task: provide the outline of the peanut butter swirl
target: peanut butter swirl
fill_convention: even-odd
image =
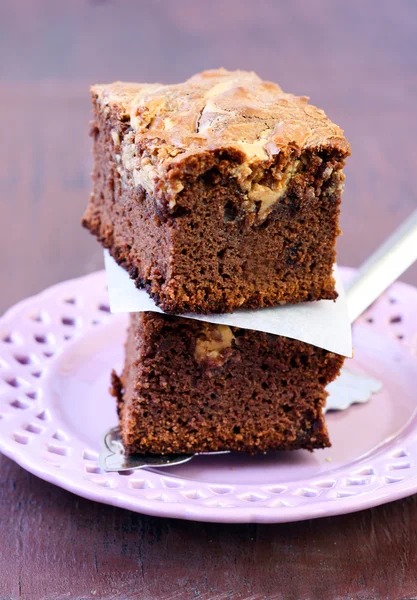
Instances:
[[[344,154],[349,154],[349,145],[340,128],[329,120],[323,111],[308,103],[308,98],[285,93],[277,84],[261,80],[254,72],[218,70],[203,71],[183,83],[174,85],[144,84],[116,82],[111,84],[92,86],[92,92],[105,111],[107,107],[117,110],[120,119],[130,120],[131,131],[121,141],[116,131],[113,137],[116,149],[120,151],[122,168],[130,173],[135,183],[144,187],[151,193],[164,193],[170,200],[170,206],[175,206],[175,197],[183,188],[180,169],[172,169],[194,155],[206,152],[235,150],[242,156],[238,166],[230,175],[236,177],[244,191],[253,190],[253,173],[260,168],[268,168],[280,152],[299,154],[306,149],[334,148]]]

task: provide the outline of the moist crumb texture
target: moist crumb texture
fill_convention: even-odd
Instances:
[[[330,445],[322,411],[327,394],[324,387],[337,376],[344,361],[343,357],[298,341],[261,332],[217,325],[155,313],[131,314],[127,340],[125,365],[122,375],[112,374],[112,393],[116,397],[125,452],[159,454],[230,450],[252,453],[276,450],[325,448]]]
[[[120,83],[92,86],[93,120],[91,128],[94,155],[93,190],[83,223],[131,276],[139,287],[144,287],[162,309],[170,313],[220,313],[242,308],[254,309],[278,304],[336,298],[332,269],[335,258],[335,243],[339,230],[338,217],[344,178],[342,170],[350,148],[341,130],[305,98],[285,93],[275,84],[263,81],[253,73],[220,69],[199,74],[182,84],[172,85]]]

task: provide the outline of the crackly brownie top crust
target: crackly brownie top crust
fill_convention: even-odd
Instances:
[[[266,168],[273,163],[278,155],[300,155],[301,151],[310,149],[319,151],[331,148],[346,157],[349,153],[349,145],[340,128],[329,120],[323,111],[308,103],[308,98],[285,93],[277,84],[261,80],[254,72],[218,70],[203,71],[183,83],[174,85],[142,84],[116,82],[111,84],[92,86],[92,93],[103,110],[116,110],[120,121],[130,121],[128,139],[120,139],[118,131],[114,131],[113,140],[116,148],[120,148],[121,162],[124,168],[131,173],[135,181],[150,192],[160,191],[173,198],[184,188],[179,166],[192,158],[207,152],[233,152],[237,168],[229,174],[235,177],[244,189],[246,180],[253,181],[252,173],[259,167]]]

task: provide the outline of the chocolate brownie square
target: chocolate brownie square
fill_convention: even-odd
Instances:
[[[331,269],[335,260],[335,244],[339,231],[339,210],[344,180],[343,167],[350,148],[341,129],[330,121],[323,111],[309,104],[308,99],[283,92],[278,85],[261,80],[255,73],[220,69],[201,73],[178,85],[117,83],[92,86],[94,118],[91,130],[94,142],[93,194],[82,222],[129,273],[139,287],[144,287],[165,312],[181,314],[188,312],[205,314],[227,312],[240,308],[255,309],[278,304],[337,298]]]
[[[305,343],[280,336],[157,313],[131,313],[124,368],[122,375],[112,374],[112,393],[117,399],[121,433],[126,453],[163,454],[231,450],[253,453],[304,448],[309,450],[330,446],[322,410],[327,396],[325,388],[338,374],[344,361],[343,357]]]

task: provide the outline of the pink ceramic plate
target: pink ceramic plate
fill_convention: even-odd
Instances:
[[[352,370],[366,373],[383,381],[384,389],[364,405],[355,405],[344,411],[327,414],[327,420],[333,445],[331,449],[314,452],[272,453],[266,456],[228,455],[196,458],[191,463],[162,470],[150,469],[119,474],[100,472],[97,460],[101,433],[116,424],[115,403],[108,393],[110,369],[121,367],[126,317],[109,315],[104,272],[60,284],[12,308],[0,321],[0,450],[29,471],[50,482],[90,499],[153,515],[217,522],[284,522],[352,512],[417,493],[417,421],[415,413],[417,402],[417,289],[398,282],[354,327],[355,359],[348,364]]]

